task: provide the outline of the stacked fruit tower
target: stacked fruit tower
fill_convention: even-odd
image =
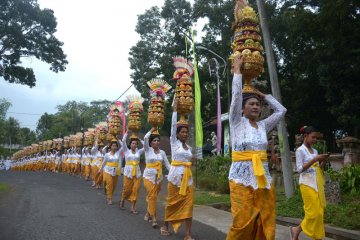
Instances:
[[[186,119],[186,115],[187,115],[193,111],[194,105],[193,90],[192,85],[193,85],[191,77],[194,73],[194,69],[192,64],[182,57],[174,57],[173,59],[176,69],[173,75],[173,79],[177,81],[175,92],[175,98],[178,100],[177,111],[180,115],[180,120],[178,121],[178,125],[189,125]]]
[[[84,133],[84,146],[88,146],[89,147],[93,145],[94,144],[95,130],[96,129],[90,128]]]
[[[96,137],[98,140],[98,144],[99,146],[103,146],[104,144],[105,139],[106,141],[106,135],[108,131],[108,127],[106,122],[101,122],[97,124],[96,129]]]
[[[237,55],[241,54],[243,58],[243,64],[241,67],[241,71],[244,80],[243,93],[256,93],[257,91],[251,85],[251,80],[256,78],[264,72],[264,65],[263,48],[260,42],[261,40],[259,22],[258,16],[252,7],[249,6],[247,0],[236,0],[235,10],[234,13],[235,17],[235,21],[233,25],[234,35],[234,40],[232,46],[233,54],[230,59],[232,59]]]
[[[132,132],[132,136],[131,134],[130,139],[138,139],[137,133],[141,128],[141,114],[143,111],[143,106],[142,104],[144,100],[141,96],[135,95],[130,95],[126,97],[129,101],[129,118],[128,127]]]
[[[70,137],[69,136],[65,136],[64,139],[64,148],[66,149],[70,148]]]
[[[79,148],[82,147],[83,134],[82,132],[78,132],[77,134],[76,132],[75,139],[75,146]]]
[[[38,146],[40,145],[36,144],[32,144],[31,147],[32,145],[32,154],[37,154],[38,152]]]
[[[147,82],[147,83],[151,90],[150,95],[151,98],[148,113],[148,121],[153,127],[157,128],[164,123],[164,112],[165,102],[166,92],[168,92],[171,88],[171,86],[163,80],[161,79],[154,79],[152,80]],[[158,130],[156,130],[151,133],[158,136],[159,134]]]
[[[111,134],[111,139],[109,139],[110,137],[108,137],[108,142],[109,141],[117,140],[117,137],[120,135],[121,131],[121,114],[123,114],[124,109],[121,102],[115,102],[110,108],[110,112],[108,120],[108,125],[109,133]]]
[[[59,152],[62,148],[63,139],[61,138],[56,138],[58,139],[54,139],[53,142],[55,144],[54,149],[57,149]]]
[[[74,135],[70,135],[69,145],[71,149],[72,148],[75,147],[75,140],[76,136]]]

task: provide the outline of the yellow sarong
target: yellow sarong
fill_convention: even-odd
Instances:
[[[127,161],[126,164],[127,165],[129,166],[130,165],[134,166],[132,168],[132,176],[136,176],[137,169],[137,165],[139,165],[139,162],[137,161]]]
[[[325,237],[324,220],[324,208],[322,205],[320,197],[320,192],[316,192],[313,188],[303,184],[300,184],[300,189],[303,201],[305,215],[303,220],[301,223],[301,227],[304,233],[309,237],[315,239],[322,239]]]
[[[267,181],[265,177],[265,171],[263,166],[262,161],[267,161],[267,155],[266,151],[233,151],[232,154],[232,160],[233,162],[244,161],[252,161],[253,168],[255,177],[256,177],[259,189],[260,188],[265,188],[267,184]]]
[[[316,176],[318,192],[320,203],[323,208],[326,208],[326,200],[325,193],[324,189],[325,181],[322,169],[320,167],[318,162],[317,162],[312,166],[314,167],[316,172]]]
[[[107,198],[112,200],[113,196],[113,193],[117,185],[118,180],[118,176],[117,175],[113,176],[105,172],[104,173],[104,179],[106,192]]]
[[[146,168],[153,168],[157,170],[157,178],[160,179],[162,175],[162,163],[159,161],[157,161],[153,163],[146,163]]]
[[[231,179],[229,183],[230,189],[231,210],[233,222],[228,232],[226,240],[252,239],[271,240],[275,240],[276,217],[275,194],[274,186],[272,183],[271,189],[263,188],[259,188],[255,190],[251,187],[245,187],[244,185],[236,183]]]
[[[186,191],[188,183],[189,178],[192,176],[192,173],[190,168],[192,164],[191,162],[182,162],[174,160],[173,160],[171,164],[173,166],[184,166],[185,168],[184,174],[183,174],[181,183],[179,193],[181,195],[186,195]]]
[[[186,188],[186,195],[181,195],[178,187],[169,182],[168,185],[168,194],[166,202],[165,213],[165,221],[170,222],[172,225],[175,233],[177,233],[183,221],[186,219],[192,218],[193,214],[194,196],[194,191],[192,186]]]
[[[150,215],[151,216],[156,216],[156,207],[158,195],[161,189],[161,182],[157,184],[152,183],[152,182],[147,179],[144,178],[144,186],[146,190],[147,194],[146,198],[147,204],[147,211]]]
[[[125,176],[124,177],[124,182],[122,196],[122,200],[126,200],[130,202],[132,202],[137,201],[138,195],[138,194],[140,187],[141,178],[135,178],[137,177],[129,178]]]

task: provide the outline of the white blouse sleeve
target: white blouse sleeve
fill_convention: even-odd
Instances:
[[[144,152],[144,148],[142,148],[138,150],[139,155],[142,155]]]
[[[300,173],[303,171],[303,165],[304,165],[303,161],[304,157],[304,152],[300,149],[302,148],[298,148],[296,151],[295,156],[296,154],[296,164],[297,172]]]
[[[233,78],[232,87],[232,98],[230,108],[229,117],[229,121],[230,127],[235,126],[239,123],[241,122],[242,110],[242,103],[243,99],[242,94],[242,75],[240,74],[234,74]]]
[[[168,171],[170,168],[170,164],[166,155],[166,154],[162,149],[161,151],[161,155],[165,165]]]
[[[108,160],[108,156],[109,155],[105,154],[102,164],[101,168],[99,169],[102,170],[103,169],[106,164],[106,163]]]
[[[148,153],[150,149],[149,144],[149,140],[151,133],[151,131],[149,131],[144,137],[144,141],[143,146],[145,153]]]
[[[127,139],[128,133],[126,132],[123,137],[122,142],[122,148],[124,152],[125,153],[129,151],[126,141]]]
[[[123,145],[122,141],[119,140],[118,142],[120,147],[118,151],[115,153],[119,155],[119,159],[121,159],[121,154],[123,149]]]
[[[172,145],[176,143],[177,138],[176,138],[177,122],[177,112],[173,112],[172,116],[171,129],[170,144]]]
[[[269,117],[261,121],[265,123],[265,127],[267,132],[271,131],[280,121],[285,115],[287,109],[280,104],[272,95],[266,95],[265,100],[268,104],[269,103],[271,109],[275,110],[274,111]]]

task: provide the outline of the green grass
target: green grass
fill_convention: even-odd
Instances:
[[[229,194],[219,194],[214,192],[204,191],[195,191],[195,198],[194,200],[196,205],[205,205],[217,203],[228,203],[230,202],[230,198]]]
[[[325,210],[325,214],[324,219],[325,223],[331,224],[335,226],[347,229],[355,229],[360,230],[360,194],[342,194],[341,198],[341,202],[338,204],[328,204]],[[295,194],[292,198],[286,199],[284,193],[282,189],[277,189],[277,197],[276,210],[278,216],[283,216],[287,217],[300,218],[300,219],[304,217],[303,204],[300,192],[299,190],[296,190]]]
[[[0,183],[0,192],[4,192],[8,190],[9,189],[8,185],[4,184],[5,183]]]

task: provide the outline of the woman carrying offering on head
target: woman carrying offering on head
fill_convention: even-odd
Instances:
[[[170,139],[172,160],[170,170],[168,176],[168,193],[165,210],[165,224],[161,229],[161,235],[170,235],[168,225],[169,221],[172,225],[175,233],[177,233],[182,223],[185,222],[185,236],[184,240],[192,240],[191,231],[194,200],[194,193],[192,173],[190,168],[194,159],[191,149],[187,143],[189,131],[189,127],[187,123],[181,123],[177,124],[177,111],[178,101],[174,96],[173,113],[172,117],[171,134]]]
[[[270,95],[266,95],[256,90],[254,92],[244,93],[242,87],[242,79],[241,68],[243,60],[240,54],[234,57],[233,68],[234,73],[232,87],[232,98],[229,115],[230,131],[232,147],[232,162],[229,174],[229,178],[231,206],[233,221],[227,236],[227,240],[248,239],[258,239],[271,240],[275,239],[276,216],[275,209],[275,195],[274,188],[268,166],[266,150],[268,145],[267,137],[267,133],[273,129],[285,115],[286,110],[275,98]],[[263,120],[259,120],[262,100],[266,101],[273,110],[273,113],[267,118]]]
[[[120,202],[120,209],[125,209],[125,199],[131,203],[131,213],[138,214],[136,208],[136,204],[140,187],[141,177],[141,171],[139,165],[140,161],[140,157],[144,152],[144,148],[138,149],[139,138],[131,138],[129,146],[127,146],[126,142],[129,130],[128,130],[123,137],[123,145],[125,158],[124,179],[124,183],[123,187],[122,198]]]
[[[156,210],[157,198],[160,191],[163,178],[162,168],[163,162],[168,170],[170,169],[170,165],[166,155],[164,151],[159,148],[160,144],[160,136],[157,132],[157,128],[153,128],[144,136],[144,147],[145,153],[146,167],[143,174],[144,184],[147,194],[146,200],[148,205],[147,206],[147,211],[144,220],[147,221],[152,220],[152,226],[155,227],[158,225],[157,222]]]
[[[122,147],[123,149],[121,142],[116,140],[117,139],[113,139],[111,142],[111,148],[109,152],[105,154],[104,159],[102,163],[102,165],[97,174],[101,174],[103,171],[106,192],[107,198],[107,204],[111,205],[113,202],[113,194],[116,187],[121,168],[120,166]],[[106,146],[104,150],[106,151]]]

